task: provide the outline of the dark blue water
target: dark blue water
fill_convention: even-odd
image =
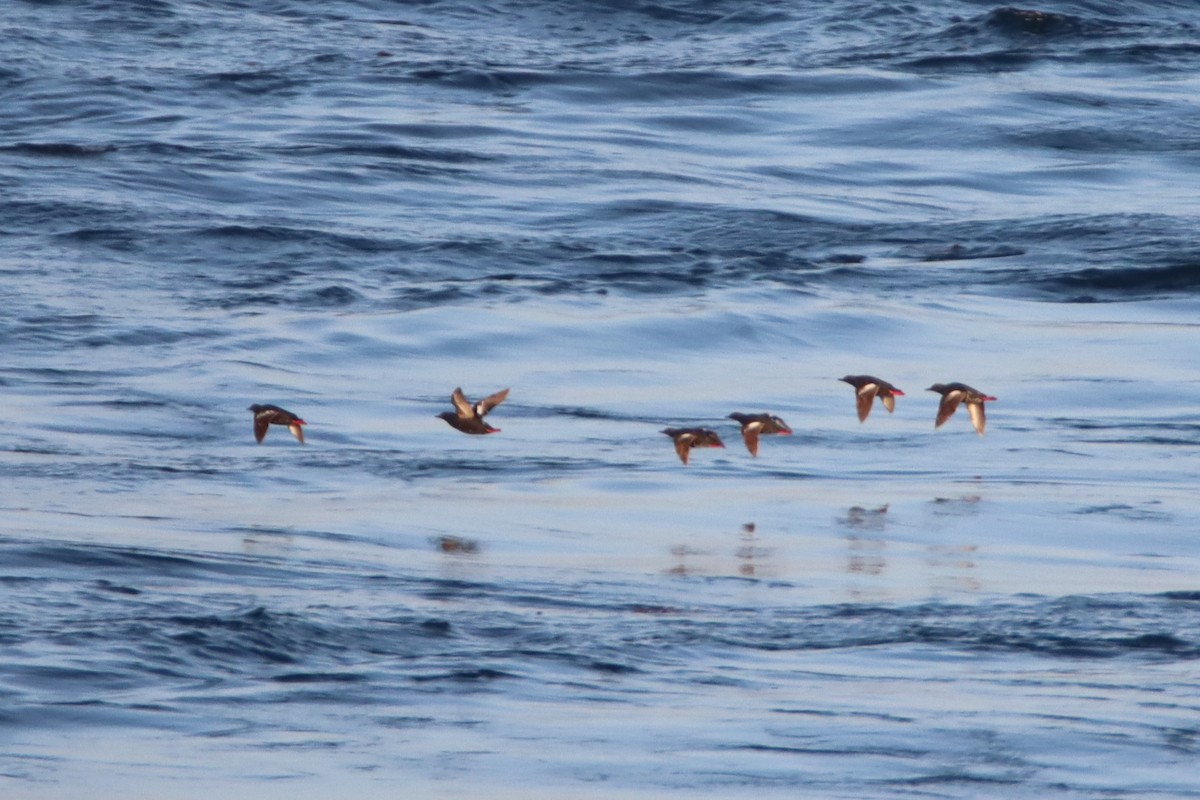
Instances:
[[[6,798],[439,797],[1200,798],[1200,502],[1200,247],[1200,7],[1191,2],[1050,2],[1022,9],[984,2],[261,2],[10,2],[0,23],[0,708],[0,793]],[[511,397],[488,417],[503,433],[468,438],[436,419],[457,385],[474,398],[511,385]],[[983,438],[960,412],[935,432],[933,383],[954,380],[995,395]],[[846,374],[875,373],[907,393],[859,424]],[[775,412],[795,429],[749,457],[729,412]],[[274,402],[307,419],[305,446],[277,427],[256,445],[247,405]],[[679,461],[662,427],[713,427],[728,444]]]

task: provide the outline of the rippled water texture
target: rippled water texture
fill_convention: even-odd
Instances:
[[[0,678],[0,795],[9,799],[435,797],[1194,798],[1198,796],[1200,383],[1200,203],[1200,9],[1192,2],[1049,2],[1031,9],[984,2],[326,2],[13,2],[0,15]],[[438,419],[456,385],[474,399],[508,386],[511,396],[488,417],[501,434],[465,437]],[[981,438],[962,409],[936,431],[933,385],[957,380],[993,396]],[[906,393],[859,423],[846,374],[890,380]],[[728,413],[766,411],[786,419],[794,435],[766,437],[752,459]],[[306,419],[304,446],[278,426],[256,445],[248,404],[275,403]],[[712,427],[727,447],[695,450],[682,466],[663,427]]]

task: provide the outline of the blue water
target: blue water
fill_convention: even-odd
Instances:
[[[10,2],[0,23],[0,668],[0,793],[5,799],[434,797],[1200,798],[1200,502],[1200,248],[1200,7],[1188,2],[1048,2],[1029,9],[976,1],[643,2]],[[437,418],[457,385],[473,397],[513,387],[489,418],[501,434],[464,437]],[[934,383],[954,380],[996,396],[981,438],[961,411],[936,431]],[[845,374],[876,373],[907,393],[859,424]],[[249,404],[278,403],[308,420],[303,447],[279,427],[255,444]],[[778,413],[796,433],[766,438],[752,459],[728,413]],[[702,425],[718,430],[728,447],[695,451],[684,468],[661,428]]]

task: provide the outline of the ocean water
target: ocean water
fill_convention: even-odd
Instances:
[[[0,27],[0,713],[0,795],[7,799],[424,797],[1200,798],[1200,247],[1200,7],[1189,0],[1083,0],[1014,7],[975,0],[396,2],[29,2],[10,0]],[[492,436],[462,436],[437,418],[457,385],[473,398],[511,386]],[[934,383],[956,380],[993,395],[985,437],[975,435],[963,409],[936,431]],[[873,373],[905,390],[894,409],[858,422],[844,374]],[[795,429],[748,455],[729,412],[775,412]],[[255,444],[248,404],[277,403],[307,420],[305,446],[277,427]],[[685,468],[661,428],[711,426],[728,447],[695,451]]]

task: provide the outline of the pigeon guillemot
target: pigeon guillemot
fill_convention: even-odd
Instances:
[[[984,435],[986,420],[984,404],[989,401],[997,401],[996,397],[986,395],[970,386],[958,382],[946,384],[935,384],[927,389],[942,394],[935,423],[935,428],[939,427],[954,414],[960,403],[966,403],[973,427],[980,436]]]
[[[459,431],[468,434],[487,434],[499,432],[500,429],[492,427],[482,418],[495,407],[505,400],[510,390],[507,388],[486,397],[473,404],[467,399],[460,388],[456,388],[451,395],[451,401],[455,407],[455,412],[443,412],[437,416]]]
[[[277,406],[269,404],[253,404],[247,408],[253,412],[254,432],[256,440],[259,444],[263,441],[268,431],[269,425],[285,425],[296,439],[303,445],[304,437],[302,427],[306,422],[293,413]]]
[[[894,411],[896,396],[903,396],[904,392],[887,382],[870,375],[848,375],[838,380],[851,384],[856,390],[856,398],[857,412],[860,422],[864,422],[871,410],[875,397],[878,396],[889,413]]]
[[[792,431],[782,419],[769,413],[749,414],[735,412],[728,415],[728,418],[735,420],[741,425],[741,430],[744,441],[748,450],[752,456],[757,456],[760,435],[769,435],[774,434],[791,435]]]
[[[724,444],[714,431],[704,428],[668,428],[660,431],[673,439],[676,451],[682,463],[687,466],[690,450],[698,447],[723,448]]]

